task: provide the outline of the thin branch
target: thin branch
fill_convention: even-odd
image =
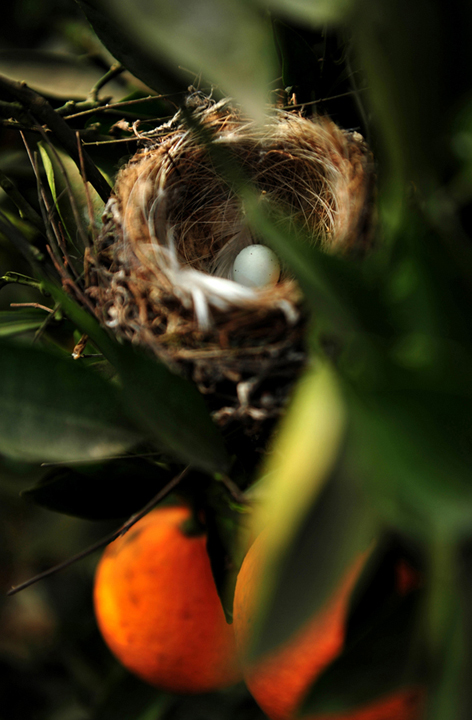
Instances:
[[[119,63],[114,63],[110,68],[97,82],[92,89],[89,94],[90,100],[97,102],[98,98],[99,91],[109,82],[116,77],[125,71],[125,67]]]
[[[75,113],[66,115],[64,115],[64,119],[69,120],[100,112],[105,112],[138,104],[158,100],[164,100],[180,94],[187,94],[183,91],[180,93],[176,93],[165,95],[152,95],[131,100],[127,100],[114,103],[109,103]],[[67,104],[57,110],[58,113],[62,114],[66,108],[77,107],[77,103],[65,103]]]
[[[189,468],[188,465],[181,473],[176,476],[144,506],[141,510],[130,517],[128,521],[119,528],[77,554],[20,584],[11,588],[6,595],[11,596],[29,587],[37,582],[58,572],[68,567],[105,546],[124,534],[135,524],[145,516],[153,507],[167,496],[180,482],[187,473]]]
[[[14,81],[0,74],[0,88],[5,90],[22,103],[25,108],[42,124],[47,125],[74,161],[80,171],[80,161],[77,150],[75,134],[69,127],[66,122],[52,107],[46,99],[31,89],[24,83]],[[84,163],[89,180],[103,200],[107,201],[111,191],[109,184],[93,162],[88,153],[84,152]]]
[[[249,504],[248,498],[244,494],[236,484],[229,476],[225,475],[218,475],[218,478],[226,488],[234,500],[241,505],[245,505]]]
[[[50,314],[48,314],[43,322],[40,327],[36,331],[32,342],[33,344],[38,342],[50,324],[54,319],[56,317],[56,313],[60,310],[60,303],[56,303]]]
[[[44,296],[50,296],[44,289],[41,282],[35,279],[25,275],[11,271],[6,272],[0,279],[0,288],[8,284],[18,284],[30,287],[40,291]]]
[[[10,307],[15,308],[20,308],[31,307],[43,310],[47,312],[47,313],[51,313],[54,314],[54,310],[53,309],[36,302],[26,302],[22,303],[10,303]]]

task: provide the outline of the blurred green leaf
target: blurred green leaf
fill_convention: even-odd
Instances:
[[[74,467],[61,467],[50,470],[41,480],[39,484],[21,493],[23,497],[51,510],[90,520],[118,519],[128,517],[139,510],[162,488],[169,482],[172,476],[166,468],[143,459],[130,457],[98,465],[86,465]]]
[[[71,462],[98,459],[126,451],[140,439],[138,432],[132,427],[122,411],[118,392],[114,387],[95,374],[69,361],[34,348],[9,345],[2,341],[0,356],[0,451],[10,457],[28,461],[56,461]]]
[[[31,88],[48,97],[70,100],[81,100],[86,98],[95,84],[105,74],[103,70],[83,57],[79,57],[63,52],[54,52],[42,50],[16,49],[0,50],[0,72],[14,80],[26,82]],[[121,99],[127,92],[127,86],[122,82],[114,80],[106,84],[101,93],[105,96],[111,96],[114,101]]]
[[[392,596],[382,609],[366,633],[351,644],[348,643],[342,654],[322,673],[307,694],[300,713],[312,715],[328,713],[346,713],[404,688],[410,688],[422,684],[426,678],[426,667],[416,637],[418,620],[421,615],[421,595],[417,591],[405,597]]]
[[[341,472],[337,465],[345,429],[345,410],[334,375],[327,365],[315,364],[298,385],[288,413],[283,421],[277,440],[267,458],[263,476],[258,485],[258,502],[254,508],[253,533],[260,534],[258,540],[261,566],[255,590],[257,605],[253,646],[250,650],[254,656],[265,654],[283,642],[316,612],[353,558],[371,539],[372,527],[369,512],[355,479]]]
[[[12,336],[39,329],[49,315],[44,310],[32,308],[27,310],[7,311],[0,311],[0,338]]]
[[[140,36],[130,32],[129,18],[120,18],[116,13],[113,7],[109,7],[104,0],[76,0],[99,39],[115,58],[137,78],[141,80],[150,88],[159,93],[174,93],[186,91],[188,83],[182,77],[177,65],[173,67],[169,66],[165,55],[158,46],[153,47],[151,52],[142,42]]]
[[[352,416],[353,452],[362,470],[372,498],[376,499],[389,522],[404,530],[415,531],[428,538],[434,526],[459,535],[470,532],[472,528],[472,474],[471,470],[472,414],[471,397],[417,389],[412,385],[395,386],[393,374],[390,389],[386,378],[386,388],[360,397],[352,397]]]
[[[274,52],[269,25],[262,10],[255,5],[236,0],[201,0],[197,3],[186,0],[140,0],[92,1],[79,0],[94,28],[99,23],[103,41],[114,55],[127,63],[115,53],[119,44],[119,53],[131,54],[132,46],[139,45],[141,60],[134,58],[128,68],[141,79],[150,72],[140,64],[162,62],[162,57],[172,67],[184,66],[197,76],[202,73],[206,81],[218,85],[224,93],[235,97],[244,107],[247,113],[260,121],[264,116],[269,84],[274,78]],[[160,84],[157,75],[149,84],[154,88]]]
[[[168,452],[177,459],[207,472],[223,472],[227,470],[229,462],[221,434],[211,419],[202,396],[191,382],[172,372],[160,360],[148,356],[145,352],[127,344],[119,344],[86,312],[56,286],[48,285],[48,289],[67,315],[91,340],[115,367],[122,381],[124,402],[128,415],[161,450]]]
[[[269,568],[263,567],[261,573],[261,583],[273,582],[272,592],[265,604],[256,630],[252,656],[257,657],[271,651],[289,638],[322,607],[344,574],[361,552],[365,550],[374,534],[375,522],[366,499],[359,489],[357,480],[343,473],[339,467],[330,478],[326,486],[298,524],[290,542],[279,554],[276,560],[279,566],[275,569],[276,581],[269,574]],[[296,479],[292,476],[292,480],[296,494]]]
[[[290,17],[293,21],[304,22],[315,27],[328,23],[335,23],[349,18],[350,11],[355,4],[355,0],[317,0],[314,2],[311,0],[270,0],[267,4],[270,9],[279,13],[284,17]]]

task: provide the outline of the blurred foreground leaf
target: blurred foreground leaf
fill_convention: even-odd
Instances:
[[[60,461],[69,462],[97,459],[125,452],[141,438],[124,415],[116,389],[97,375],[67,360],[30,347],[18,347],[1,342],[0,356],[0,451],[10,457],[28,461]]]
[[[103,70],[84,58],[62,52],[54,52],[41,50],[11,49],[0,51],[0,72],[10,78],[21,82],[25,82],[34,90],[48,97],[59,98],[66,100],[81,100],[87,98],[92,88],[101,78],[105,74]],[[110,96],[116,101],[126,94],[126,84],[115,80],[108,83],[102,92],[104,96]]]
[[[236,98],[250,115],[261,121],[268,96],[268,87],[275,74],[275,60],[270,28],[263,11],[254,4],[249,4],[236,0],[200,0],[196,2],[185,0],[114,0],[79,0],[91,23],[106,46],[132,72],[157,90],[162,90],[158,67],[154,72],[151,67],[165,63],[175,74],[177,67],[184,65],[196,77],[202,72],[206,82],[217,84],[223,92]],[[133,47],[140,48],[133,57]]]
[[[253,529],[255,535],[262,530],[258,540],[262,567],[255,592],[260,603],[252,652],[255,657],[269,651],[284,641],[321,606],[347,566],[361,549],[365,549],[372,532],[371,521],[363,499],[352,479],[335,469],[345,430],[345,409],[333,374],[326,365],[316,363],[297,386],[289,412],[282,422],[280,433],[267,458],[264,474],[256,489],[261,504],[255,507]]]
[[[426,673],[424,663],[420,658],[416,642],[417,624],[421,610],[419,593],[415,592],[406,597],[396,596],[386,603],[366,633],[351,644],[348,643],[344,651],[322,674],[310,690],[304,702],[302,710],[302,714],[346,713],[360,706],[368,704],[401,689],[414,687],[425,681]]]
[[[334,23],[346,19],[349,12],[355,3],[355,0],[318,0],[314,2],[311,0],[269,0],[268,5],[271,9],[298,22],[304,22],[315,27],[318,27],[326,23]]]

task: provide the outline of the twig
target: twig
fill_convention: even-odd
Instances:
[[[53,314],[54,313],[53,309],[36,302],[26,302],[24,303],[10,303],[10,307],[22,308],[27,307],[31,307],[43,310]]]
[[[44,296],[48,297],[49,293],[45,291],[43,287],[41,282],[33,278],[12,271],[8,271],[4,276],[0,277],[0,288],[10,283],[14,284],[18,284],[30,287],[40,291]]]
[[[233,480],[232,480],[226,475],[218,475],[218,478],[226,488],[229,492],[233,499],[238,503],[246,506],[249,502],[247,498]]]
[[[69,127],[65,121],[52,107],[46,99],[31,89],[24,83],[17,82],[0,74],[0,88],[5,90],[22,103],[32,115],[42,124],[46,124],[66,150],[80,169],[80,161],[77,150],[75,134]],[[84,151],[84,163],[89,181],[95,188],[102,199],[106,202],[110,194],[111,189],[107,181],[97,168],[88,154]]]
[[[89,93],[89,97],[91,101],[98,102],[98,95],[100,90],[110,81],[117,76],[124,72],[125,67],[119,63],[114,63],[110,68],[97,82]]]
[[[48,314],[41,325],[37,330],[34,335],[32,342],[33,344],[39,341],[48,326],[56,316],[56,314],[60,308],[60,303],[56,303],[50,314]]]
[[[119,528],[95,543],[64,561],[18,585],[11,588],[6,594],[11,596],[43,579],[52,575],[66,568],[105,546],[124,534],[135,524],[147,514],[153,507],[167,496],[180,482],[187,473],[189,468],[188,465],[181,473],[176,476],[144,506],[141,510],[130,517],[128,521]]]
[[[104,112],[130,106],[137,104],[158,100],[163,100],[181,94],[186,94],[183,90],[182,93],[176,93],[165,95],[152,95],[131,100],[127,100],[114,103],[108,103],[95,108],[91,108],[74,114],[64,115],[64,119],[69,120],[100,112]],[[56,112],[62,113],[66,107],[71,107],[67,103],[63,108],[59,108]],[[75,103],[73,107],[78,107]]]

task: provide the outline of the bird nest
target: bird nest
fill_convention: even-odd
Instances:
[[[303,301],[299,287],[283,264],[278,282],[269,286],[249,287],[233,281],[234,262],[245,247],[264,242],[250,226],[242,199],[222,167],[238,167],[266,208],[274,208],[312,242],[329,252],[357,252],[368,244],[372,170],[371,157],[360,134],[343,131],[327,118],[306,119],[296,112],[272,111],[263,127],[248,120],[226,100],[215,104],[209,99],[191,110],[179,111],[172,121],[143,136],[142,148],[118,174],[114,192],[105,209],[103,228],[96,244],[89,292],[101,321],[118,335],[148,348],[177,371],[193,379],[207,396],[216,421],[223,426],[233,419],[249,419],[252,427],[281,412],[294,379],[305,362]],[[219,165],[221,152],[230,164]]]

